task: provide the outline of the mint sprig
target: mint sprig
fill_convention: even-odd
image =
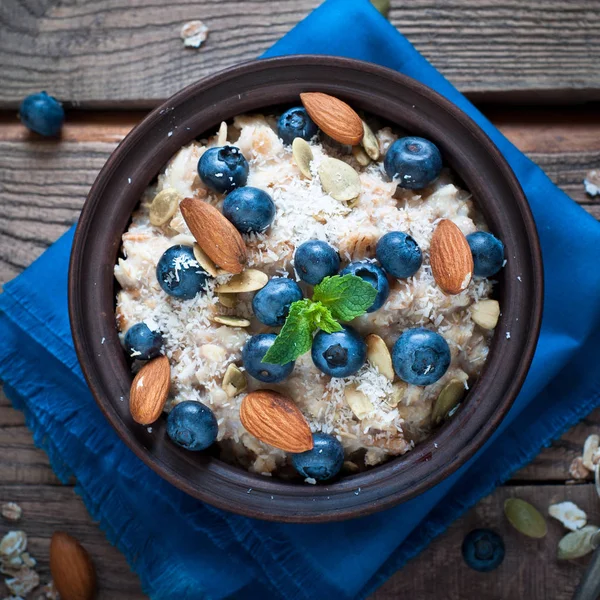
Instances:
[[[327,277],[315,287],[312,300],[305,298],[291,304],[289,313],[283,326],[275,341],[263,358],[261,362],[282,365],[293,361],[311,349],[314,332],[320,329],[328,333],[332,333],[343,330],[339,321],[349,321],[365,313],[375,299],[377,291],[373,286],[359,277],[350,275]]]

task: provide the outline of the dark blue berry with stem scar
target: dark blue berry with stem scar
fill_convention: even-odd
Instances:
[[[199,451],[204,450],[213,444],[217,437],[218,431],[218,423],[211,409],[202,403],[194,401],[183,401],[175,406],[168,415],[167,422],[167,434],[174,443],[190,451]]]
[[[290,461],[295,470],[304,478],[312,478],[318,481],[322,481],[330,479],[337,475],[343,465],[344,459],[344,451],[342,445],[337,438],[331,435],[323,433],[313,433],[313,447],[311,450],[295,454],[290,454]]]
[[[338,252],[330,245],[326,242],[319,240],[310,240],[300,245],[296,250],[294,257],[294,267],[299,277],[304,281],[312,285],[318,285],[325,277],[334,275],[338,272],[340,265],[340,258]]]
[[[194,255],[191,246],[176,245],[167,249],[161,257],[157,265],[156,274],[159,285],[168,295],[184,300],[193,298],[199,293],[205,290],[208,274],[201,268]]]
[[[61,131],[65,116],[64,110],[60,102],[42,90],[42,92],[28,96],[22,101],[19,110],[19,116],[21,121],[28,129],[44,136],[55,136]]]
[[[497,568],[503,561],[505,553],[505,547],[502,539],[496,532],[486,529],[475,529],[465,536],[462,546],[462,555],[467,565],[473,569],[480,572],[488,572]]]
[[[282,326],[289,312],[291,304],[303,298],[302,291],[296,282],[288,278],[277,277],[269,280],[267,284],[255,294],[252,304],[253,310],[255,315],[260,322],[271,327]]]
[[[408,189],[420,189],[426,187],[438,178],[442,169],[442,159],[439,149],[433,143],[426,139],[418,137],[405,137],[397,140],[389,147],[384,160],[384,167],[388,176],[397,182],[400,187]]]
[[[124,337],[124,345],[130,357],[140,360],[149,360],[160,355],[163,344],[163,339],[160,332],[151,330],[146,323],[140,322],[129,328]]]
[[[225,217],[242,233],[263,232],[271,225],[275,216],[276,208],[274,203],[270,195],[264,191],[254,187],[246,186],[235,189],[228,194],[224,200],[222,210]]]
[[[404,279],[410,277],[416,273],[421,266],[422,262],[422,253],[416,241],[409,235],[403,232],[397,231],[386,233],[386,234],[379,239],[376,249],[376,254],[377,258],[386,272],[395,277]]]
[[[470,234],[466,238],[470,247],[474,263],[474,275],[484,277],[489,277],[494,275],[502,268],[504,261],[504,244],[492,234],[484,231],[478,231]]]
[[[237,188],[245,186],[247,181],[249,170],[249,166],[241,151],[236,146],[225,146],[219,147],[209,148],[201,157],[198,163],[198,174],[203,183],[212,190],[219,193],[227,193]]]
[[[394,369],[399,378],[407,383],[422,386],[430,385],[442,377],[450,365],[451,355],[449,347],[445,339],[437,333],[423,328],[414,328],[404,332],[395,343],[392,352],[392,360]]]
[[[313,138],[318,132],[318,127],[312,120],[305,109],[302,107],[294,107],[282,114],[278,122],[278,135],[285,144],[291,144],[295,138],[299,137],[307,141]]]
[[[258,334],[249,338],[243,348],[242,353],[242,358],[244,366],[249,375],[262,382],[269,383],[276,383],[281,381],[288,377],[293,370],[295,362],[291,362],[284,365],[265,363],[261,361],[273,344],[277,336],[274,334]]]
[[[349,326],[343,326],[343,330],[338,332],[330,333],[319,331],[313,341],[311,352],[313,363],[324,373],[333,377],[347,377],[357,372],[363,365],[366,359],[366,344],[356,330]]]
[[[378,292],[373,303],[366,312],[373,312],[382,307],[389,295],[390,289],[385,271],[381,267],[374,263],[369,261],[358,261],[351,263],[340,272],[340,275],[352,274],[361,278],[372,285]]]

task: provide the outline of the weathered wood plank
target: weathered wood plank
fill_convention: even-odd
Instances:
[[[184,0],[140,6],[127,0],[88,0],[80,2],[5,0],[0,4],[0,62],[3,66],[3,84],[0,90],[0,107],[15,107],[26,94],[45,88],[66,101],[88,107],[130,106],[149,107],[205,75],[260,55],[320,3],[320,0],[232,0],[225,2],[206,0],[201,5]],[[393,0],[390,17],[393,24],[460,89],[477,97],[535,101],[600,99],[600,76],[597,65],[600,54],[600,13],[595,0],[506,0],[500,4],[494,0],[415,0],[407,3]],[[210,29],[209,38],[200,50],[185,49],[178,35],[182,24],[193,19],[202,19]]]

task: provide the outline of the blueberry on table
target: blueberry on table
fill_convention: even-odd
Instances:
[[[195,258],[192,247],[180,245],[176,245],[167,249],[161,257],[157,265],[156,274],[159,285],[168,294],[174,297],[185,300],[194,298],[199,292],[204,291],[208,275]]]
[[[168,415],[167,422],[167,434],[174,443],[181,447],[191,451],[199,451],[204,450],[213,444],[217,437],[218,431],[218,423],[211,409],[202,403],[194,401],[183,401],[175,406]]]
[[[492,234],[484,231],[478,231],[466,236],[473,257],[474,267],[474,275],[484,277],[489,277],[494,275],[502,268],[504,261],[504,244]]]
[[[462,546],[462,555],[467,565],[473,569],[480,572],[488,572],[497,568],[503,561],[505,553],[505,547],[502,539],[496,532],[486,529],[475,529],[465,536]]]
[[[422,253],[416,241],[409,235],[403,232],[397,231],[393,231],[386,234],[379,239],[376,248],[376,254],[377,258],[387,273],[397,278],[407,278],[415,274],[422,264]]]
[[[389,284],[385,271],[375,263],[368,261],[357,261],[351,263],[340,272],[341,276],[349,274],[357,276],[369,283],[378,291],[377,295],[372,305],[366,311],[370,313],[381,308],[387,299],[390,291]]]
[[[392,360],[394,369],[399,378],[410,384],[422,386],[433,384],[442,377],[449,367],[451,359],[450,349],[445,339],[439,334],[424,328],[414,328],[404,332],[395,343],[392,352]]]
[[[276,208],[270,195],[262,190],[254,187],[246,186],[235,189],[228,194],[224,200],[222,209],[225,217],[242,233],[263,232],[271,225],[275,216]]]
[[[302,291],[296,282],[288,278],[277,277],[269,280],[267,284],[255,294],[252,304],[254,314],[260,322],[271,327],[282,326],[287,318],[291,304],[302,299],[303,297]]]
[[[315,285],[319,284],[325,277],[334,275],[338,272],[340,265],[340,258],[338,252],[330,245],[326,242],[319,240],[310,240],[302,244],[296,249],[294,257],[294,265],[299,277],[308,284]]]
[[[253,336],[248,339],[242,350],[242,358],[244,366],[249,375],[262,382],[269,383],[274,383],[282,381],[290,375],[294,367],[295,362],[290,362],[284,365],[265,363],[261,361],[273,344],[277,336],[274,334],[259,334]]]
[[[212,190],[219,193],[227,193],[236,188],[243,187],[247,181],[249,170],[249,166],[241,151],[235,146],[211,147],[202,155],[198,163],[198,174],[203,183]]]
[[[42,90],[42,92],[28,96],[22,101],[19,110],[19,116],[21,121],[28,129],[44,136],[55,136],[61,131],[65,116],[64,110],[60,102]]]
[[[149,360],[160,355],[163,344],[163,339],[160,332],[151,330],[146,323],[140,322],[128,329],[124,338],[124,344],[129,356],[141,360]]]
[[[298,137],[308,141],[314,137],[318,132],[318,127],[312,120],[305,109],[302,107],[294,107],[282,114],[278,122],[278,135],[285,144],[291,144],[294,139]]]
[[[385,156],[384,165],[385,171],[391,179],[397,180],[400,187],[408,189],[420,189],[426,187],[439,177],[442,167],[442,159],[439,149],[431,141],[418,137],[405,137],[397,140],[390,146]]]
[[[330,479],[337,475],[343,465],[344,459],[344,453],[342,445],[337,438],[331,435],[323,433],[313,433],[313,449],[304,452],[289,455],[291,464],[298,473],[305,478],[312,478],[318,481],[322,481]]]
[[[313,363],[324,373],[333,377],[347,377],[357,372],[364,365],[366,358],[366,344],[356,330],[349,326],[343,326],[343,331],[328,333],[322,330],[318,332],[313,341],[311,352]]]

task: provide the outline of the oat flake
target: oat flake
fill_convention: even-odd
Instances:
[[[5,560],[19,555],[27,549],[27,537],[24,531],[10,531],[5,535],[0,543],[0,557]]]
[[[209,30],[207,26],[200,20],[194,20],[184,24],[181,30],[180,35],[183,41],[185,47],[199,48],[207,38]]]
[[[22,515],[22,511],[21,507],[17,504],[12,502],[2,504],[0,509],[0,513],[4,519],[13,522],[19,521]]]
[[[8,579],[5,582],[10,592],[18,596],[24,597],[39,585],[39,576],[37,572],[27,567],[23,567],[19,573],[14,578]]]

